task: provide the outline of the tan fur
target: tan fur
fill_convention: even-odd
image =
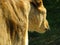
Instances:
[[[29,37],[27,37],[28,31],[28,16],[30,8],[30,5],[28,1],[22,0],[0,0],[0,25],[1,23],[0,28],[0,33],[1,31],[0,36],[0,45],[28,45],[28,43],[26,43],[26,39]],[[29,5],[28,6],[28,4],[29,4]],[[4,26],[5,26],[5,27],[4,28]],[[2,27],[2,28],[1,29],[1,27]]]
[[[48,21],[46,20],[46,10],[45,7],[41,5],[43,5],[43,2],[40,4],[40,1],[42,1],[42,0],[38,0],[38,1],[37,0],[0,0],[0,45],[28,45],[28,28],[30,31],[37,31],[37,32],[41,32],[41,29],[42,31],[45,31],[45,28],[47,28],[48,27]],[[34,5],[30,4],[33,3]],[[32,30],[30,30],[31,28]],[[39,4],[37,5],[37,4]],[[43,27],[44,26],[44,28]],[[34,6],[35,5],[35,6]]]

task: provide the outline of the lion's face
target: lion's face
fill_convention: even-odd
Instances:
[[[49,25],[47,20],[46,17],[47,16],[46,13],[47,11],[43,4],[42,0],[32,0],[31,8],[29,16],[29,31],[33,31],[31,32],[35,31],[39,33],[44,33],[48,30],[45,29],[49,29]],[[36,9],[35,7],[36,4]]]

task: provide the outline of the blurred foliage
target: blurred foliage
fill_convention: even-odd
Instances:
[[[31,33],[33,32],[29,32],[29,45],[60,45],[60,0],[43,0],[45,6],[47,10],[47,19],[48,19],[51,30],[46,32],[47,33],[42,34],[35,32]]]

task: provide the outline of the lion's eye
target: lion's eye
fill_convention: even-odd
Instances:
[[[42,2],[39,2],[40,5]]]
[[[43,5],[42,4],[41,0],[39,3],[36,4],[39,6]]]

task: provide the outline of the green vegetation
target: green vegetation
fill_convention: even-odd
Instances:
[[[29,45],[60,45],[60,0],[44,0],[44,4],[47,10],[47,19],[48,19],[51,30],[46,32],[47,33],[41,34],[34,32],[33,33],[29,32]]]

